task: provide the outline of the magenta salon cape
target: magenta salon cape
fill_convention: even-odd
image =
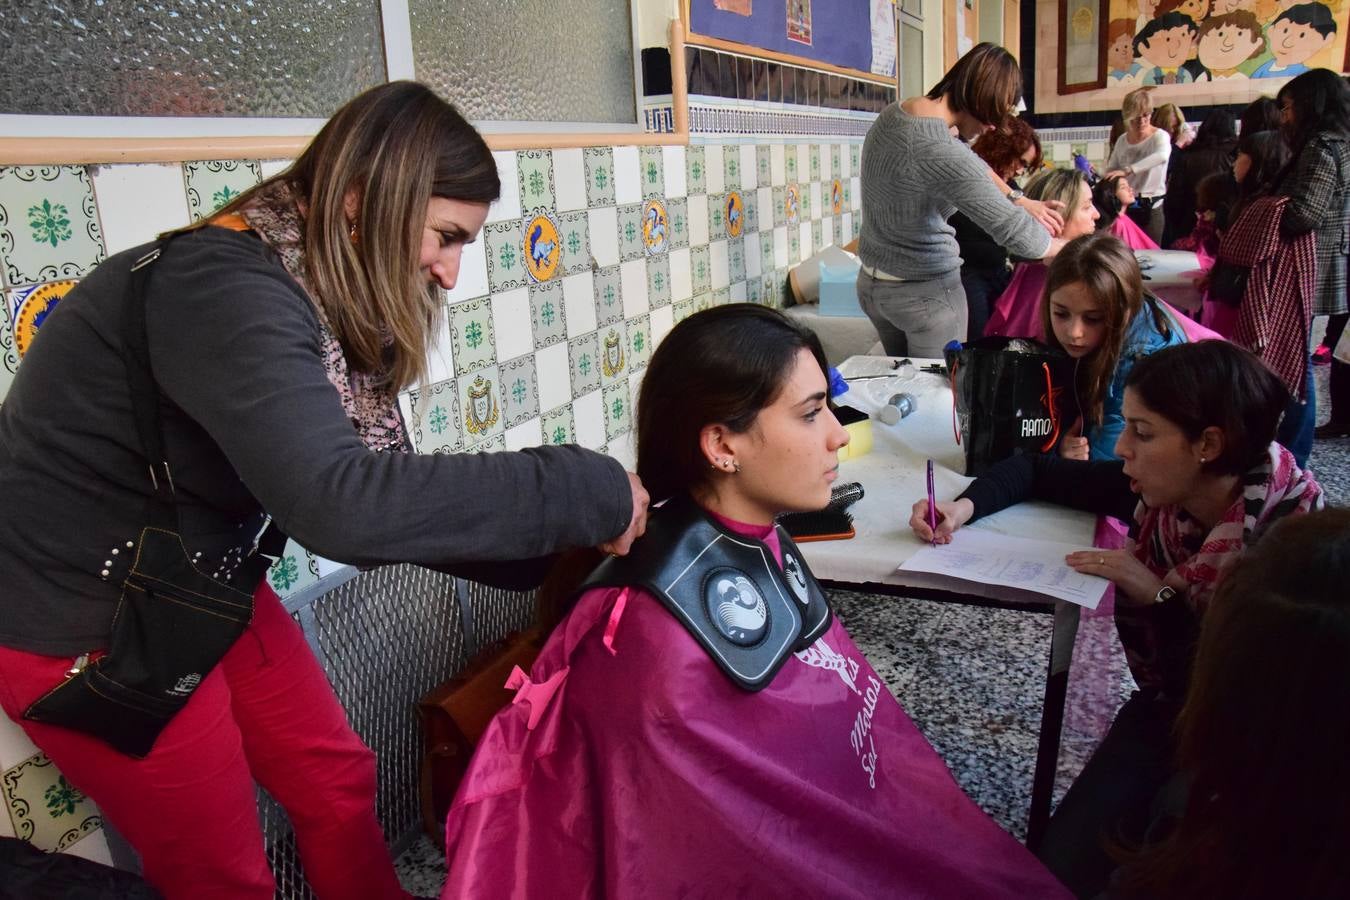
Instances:
[[[528,677],[513,676],[517,699],[495,718],[482,739],[447,819],[448,880],[441,897],[822,898],[1053,898],[1069,896],[1032,855],[969,800],[837,621],[812,646],[788,659],[769,686],[754,694],[736,687],[660,602],[636,588],[588,590],[550,638]],[[782,566],[776,535],[721,520],[726,526],[766,541]]]

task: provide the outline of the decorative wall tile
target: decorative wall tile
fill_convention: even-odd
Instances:
[[[17,360],[21,361],[29,350],[46,318],[78,282],[70,278],[11,291],[6,298],[4,315],[8,318],[13,344],[12,349]]]
[[[492,295],[490,304],[497,359],[516,357],[533,350],[531,309],[527,290],[515,290]]]
[[[564,258],[567,254],[563,240],[561,223],[551,207],[538,207],[528,211],[522,220],[522,242],[518,249],[529,280],[535,283],[544,283],[562,275],[564,271]]]
[[[574,399],[572,404],[576,443],[591,450],[603,447],[606,442],[606,418],[604,408],[604,398],[599,390],[595,389]]]
[[[665,337],[673,326],[674,320],[674,305],[653,309],[649,318],[650,338],[648,358],[655,348]]]
[[[460,407],[462,411],[462,423],[465,429],[464,438],[466,445],[478,444],[500,435],[504,431],[501,387],[498,367],[492,366],[476,373],[471,377],[465,376],[458,381]]]
[[[615,202],[619,205],[637,203],[643,198],[639,155],[637,147],[629,146],[613,147],[615,186]]]
[[[631,429],[631,408],[628,382],[626,378],[611,386],[603,389],[603,404],[605,420],[605,431],[607,440],[612,441]]]
[[[812,246],[821,249],[826,246],[823,241],[823,231],[821,219],[815,219],[811,222]]]
[[[774,265],[773,260],[774,251],[773,246],[773,230],[760,230],[760,255],[762,262],[762,270],[766,272],[772,269]]]
[[[645,201],[642,211],[642,237],[646,254],[652,256],[667,253],[669,249],[669,234],[670,228],[668,212],[664,200],[658,197],[651,197]]]
[[[495,292],[524,287],[531,282],[526,273],[522,250],[522,222],[518,219],[485,225],[484,232],[488,280],[491,290]]]
[[[744,241],[739,238],[728,240],[726,250],[728,261],[728,276],[731,282],[741,281],[746,277],[745,268]]]
[[[686,149],[685,157],[687,180],[686,186],[688,195],[707,193],[706,178],[705,148],[701,146],[691,146]]]
[[[618,220],[617,211],[614,206],[588,209],[588,236],[590,243],[592,260],[595,266],[608,266],[617,264],[620,260]]]
[[[776,186],[771,189],[773,217],[772,223],[775,227],[785,225],[787,221],[786,196],[787,190],[785,186]]]
[[[0,308],[0,403],[1,405],[17,370],[18,360],[13,337],[8,310],[10,305],[6,296],[5,302]]]
[[[774,227],[773,234],[773,256],[775,268],[785,267],[788,263],[788,249],[787,230],[786,226]]]
[[[592,207],[611,206],[615,205],[614,165],[612,148],[585,148],[584,157],[587,197],[588,205]]]
[[[561,342],[536,351],[535,359],[540,408],[546,410],[563,405],[572,399],[569,351],[567,344]]]
[[[455,376],[454,363],[453,340],[447,308],[442,304],[442,313],[436,334],[432,341],[428,352],[427,369],[425,383],[433,384]]]
[[[554,177],[552,167],[551,152],[547,150],[523,150],[517,152],[518,180],[522,209],[529,209],[543,207],[553,207],[555,203]]]
[[[266,576],[271,587],[283,599],[296,594],[317,581],[319,577],[317,558],[294,541],[288,540],[281,554],[268,570]]]
[[[759,277],[761,273],[761,249],[759,235],[755,234],[746,235],[741,243],[743,264],[743,272],[742,277]]]
[[[649,317],[644,315],[630,320],[626,323],[629,359],[628,357],[628,367],[631,372],[645,368],[650,358],[652,346]]]
[[[664,194],[669,204],[670,199],[687,196],[687,172],[685,156],[686,148],[682,146],[663,146],[659,148],[661,152],[665,184]]]
[[[688,222],[688,199],[672,199],[667,202],[667,210],[669,221],[669,243],[672,248],[688,246],[690,240]]]
[[[502,409],[505,427],[510,428],[539,415],[540,408],[534,355],[531,353],[500,364]]]
[[[646,255],[646,246],[643,240],[642,204],[632,204],[617,207],[619,254],[622,261],[637,259]]]
[[[593,332],[568,342],[571,387],[574,399],[599,388],[601,375],[599,356],[597,333]]]
[[[730,301],[733,303],[742,303],[746,301],[747,295],[747,285],[745,280],[731,282],[730,288]]]
[[[837,144],[830,144],[830,155],[831,167],[829,177],[844,177],[847,173],[843,172],[841,161],[841,146]]]
[[[647,291],[648,303],[650,307],[655,307],[669,304],[671,300],[670,267],[668,255],[647,259]]]
[[[537,285],[529,289],[530,311],[530,320],[532,324],[535,348],[540,348],[567,339],[567,330],[565,316],[565,305],[561,280],[545,284]]]
[[[494,334],[489,297],[481,298],[450,305],[447,311],[450,326],[456,374],[463,375],[490,365],[495,359],[496,340]]]
[[[860,162],[861,144],[855,142],[850,144],[850,170],[852,175],[856,176],[860,175],[861,169]]]
[[[772,176],[772,163],[770,146],[765,144],[755,145],[757,172],[757,185],[760,186],[777,184],[782,182],[775,181]]]
[[[718,306],[726,305],[731,302],[729,286],[715,290],[712,294],[712,306]]]
[[[623,317],[630,317],[647,312],[649,308],[648,293],[648,273],[644,260],[621,263],[620,271],[621,290]]]
[[[788,256],[789,264],[794,264],[798,262],[802,259],[801,244],[801,233],[799,224],[787,226],[788,248]]]
[[[599,270],[593,276],[596,312],[596,321],[599,326],[608,325],[623,317],[622,279],[620,266],[615,266]]]
[[[458,451],[463,445],[463,429],[455,379],[451,379],[432,385],[424,390],[410,392],[408,424],[410,428],[414,445],[419,453],[446,452]]]
[[[180,227],[190,221],[186,197],[183,187],[183,168],[176,164],[120,164],[89,167],[106,249],[109,255],[154,240],[159,233]]]
[[[705,162],[704,170],[705,176],[704,193],[720,193],[725,191],[727,183],[725,165],[726,149],[723,145],[713,144],[704,146]],[[729,153],[736,154],[736,149],[732,146]],[[691,190],[691,197],[695,192]]]
[[[255,160],[203,160],[184,163],[182,168],[190,217],[193,222],[209,216],[250,188],[260,183],[262,179],[261,164]]]
[[[595,295],[594,290],[594,275],[588,270],[565,278],[562,283],[567,332],[569,338],[594,330],[597,324]]]
[[[47,852],[61,851],[101,828],[101,819],[95,806],[81,791],[71,785],[44,754],[38,753],[7,769],[0,777],[0,787],[15,836]]]
[[[770,187],[764,187],[756,190],[756,217],[757,227],[762,231],[771,229],[775,223],[774,214],[775,216],[774,189]]]
[[[488,294],[490,290],[487,261],[488,246],[485,237],[480,235],[477,239],[463,245],[460,256],[459,269],[455,284],[446,294],[446,302],[452,303]]]
[[[625,322],[621,320],[613,325],[600,329],[597,333],[599,355],[598,359],[601,372],[601,386],[607,388],[620,381],[627,380],[629,349]]]
[[[801,145],[791,144],[785,146],[784,160],[785,168],[785,181],[795,181],[799,180],[798,176],[799,168],[799,149]]]
[[[19,167],[0,167],[0,283],[14,287],[85,275],[106,256],[90,178],[86,168],[81,166],[23,166]]]
[[[534,416],[515,426],[508,426],[504,434],[504,449],[510,451],[516,451],[539,446],[544,442],[541,429],[541,421],[538,416]]]
[[[587,181],[582,148],[568,148],[552,150],[552,161],[556,202],[556,209],[560,212],[583,210],[588,206]]]
[[[715,194],[713,195],[693,195],[688,198],[688,226],[689,232],[688,245],[695,246],[706,244],[709,238],[708,230],[709,222],[708,209],[710,196],[715,197],[721,195]]]
[[[846,179],[856,171],[853,167],[852,157],[848,146],[841,145],[839,159],[839,177]]]
[[[542,417],[542,434],[544,443],[554,445],[572,444],[576,442],[572,408],[570,402],[547,412]]]
[[[673,304],[674,316],[674,322],[678,324],[681,321],[691,315],[696,311],[695,302],[693,299],[679,300]]]
[[[725,215],[726,194],[715,194],[706,196],[707,214],[707,237],[709,241],[725,239],[727,235]]]
[[[642,185],[641,190],[644,198],[657,197],[665,197],[664,162],[660,147],[641,147],[639,156]]]
[[[809,144],[809,160],[810,164],[809,171],[810,179],[814,181],[821,180],[822,176],[820,149],[819,144]]]
[[[570,274],[590,270],[592,257],[589,236],[589,221],[587,211],[560,214],[560,238],[564,247],[563,264],[563,273]]]
[[[758,172],[758,157],[755,145],[751,144],[743,144],[727,148],[728,153],[734,152],[739,154],[741,172],[740,187],[743,191],[753,189],[761,184]],[[729,180],[727,189],[734,189],[735,185]]]
[[[720,193],[728,187],[732,189],[738,189],[743,186],[742,175],[742,158],[739,147],[732,146],[724,148],[724,166],[723,171],[724,185],[715,193]],[[709,192],[714,193],[710,187]]]
[[[773,144],[768,147],[770,159],[770,185],[784,184],[790,181],[796,181],[795,175],[791,180],[786,177],[786,159],[785,146],[780,144]]]
[[[714,289],[726,287],[730,283],[729,272],[729,249],[727,240],[719,240],[709,243],[710,286]]]
[[[815,251],[812,241],[812,223],[808,221],[803,221],[797,226],[798,242],[800,248],[799,259],[805,259],[810,257]]]
[[[822,204],[822,196],[825,190],[821,182],[809,182],[809,186],[804,193],[803,200],[807,201],[809,197],[809,210],[808,217],[817,217],[825,212],[825,208]]]
[[[696,296],[711,289],[711,270],[708,245],[690,247],[690,258],[693,292]]]
[[[671,297],[672,301],[680,301],[692,297],[693,292],[691,270],[691,250],[687,248],[673,250],[669,255]]]
[[[490,205],[486,221],[490,223],[511,220],[518,220],[521,215],[521,201],[517,159],[516,151],[496,151],[492,154],[496,164],[501,188],[500,197]]]
[[[810,202],[810,193],[799,184],[793,183],[786,186],[788,224],[792,224],[811,217],[813,208]]]
[[[758,277],[750,277],[747,281],[747,302],[758,303],[762,303],[762,279]]]
[[[499,434],[475,444],[471,444],[465,448],[467,452],[477,453],[484,452],[500,452],[508,449],[504,434]]]
[[[845,192],[845,201],[847,206],[856,211],[860,210],[860,203],[861,193],[860,178],[854,177],[847,182],[847,186]]]
[[[745,191],[741,192],[743,208],[742,214],[744,218],[742,229],[743,233],[748,234],[759,230],[759,215],[758,190],[754,191]]]

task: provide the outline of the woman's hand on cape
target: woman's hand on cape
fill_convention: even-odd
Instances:
[[[629,552],[633,543],[645,533],[650,501],[650,496],[637,475],[627,471],[633,500],[633,512],[627,529],[617,537],[600,545],[599,549],[605,553],[622,556]]]

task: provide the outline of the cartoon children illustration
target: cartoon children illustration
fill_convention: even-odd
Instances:
[[[1170,12],[1178,12],[1191,18],[1194,23],[1198,23],[1209,13],[1210,0],[1160,0],[1156,7],[1155,17],[1161,17]]]
[[[1135,36],[1133,44],[1135,55],[1143,59],[1148,65],[1141,74],[1140,83],[1146,85],[1174,84],[1192,82],[1193,75],[1183,67],[1190,57],[1194,48],[1197,30],[1192,18],[1177,12],[1170,12],[1151,21]]]
[[[1199,27],[1198,48],[1198,59],[1208,72],[1196,81],[1213,80],[1246,79],[1246,75],[1238,70],[1238,66],[1260,52],[1264,45],[1259,22],[1253,13],[1244,10],[1208,17]]]
[[[1109,76],[1116,82],[1127,84],[1135,84],[1143,67],[1134,60],[1133,43],[1136,23],[1134,19],[1121,18],[1112,20],[1108,23],[1107,36],[1107,53]]]
[[[1293,77],[1309,71],[1309,67],[1303,63],[1330,44],[1337,29],[1337,25],[1329,8],[1320,2],[1307,2],[1291,6],[1279,15],[1267,31],[1266,38],[1272,58],[1252,72],[1251,78]]]

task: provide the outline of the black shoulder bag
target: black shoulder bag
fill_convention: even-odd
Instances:
[[[70,728],[96,736],[131,757],[142,758],[149,754],[158,736],[249,624],[253,610],[253,592],[274,560],[263,554],[276,554],[284,547],[285,537],[267,520],[252,548],[224,582],[211,577],[194,567],[181,537],[171,470],[164,452],[158,404],[159,394],[150,366],[145,326],[146,289],[151,265],[167,245],[163,241],[134,263],[123,303],[123,349],[137,429],[146,457],[152,490],[146,502],[144,521],[114,617],[107,655],[74,668],[64,682],[32,704],[23,715],[26,719]]]

